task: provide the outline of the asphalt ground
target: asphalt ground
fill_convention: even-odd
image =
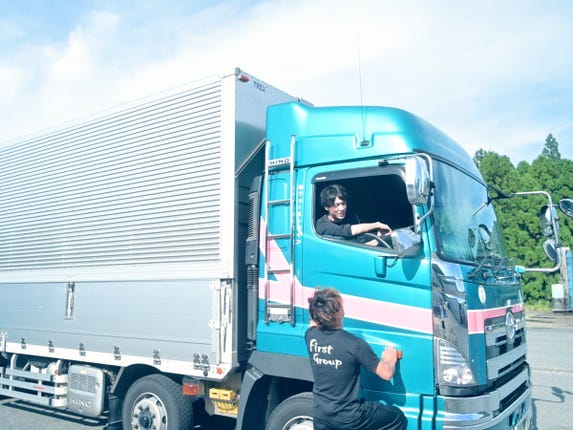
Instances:
[[[526,325],[528,328],[563,327],[573,327],[573,311],[561,311],[557,312],[549,311],[543,311],[527,310],[526,308]]]
[[[527,358],[532,370],[532,386],[533,430],[573,430],[573,362],[571,358],[573,354],[573,312],[546,312],[529,310],[526,314],[526,322],[528,349]]]

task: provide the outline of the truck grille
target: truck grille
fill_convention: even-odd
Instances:
[[[525,362],[526,356],[525,320],[523,311],[514,314],[516,323],[514,328],[515,330],[513,337],[508,337],[508,332],[505,320],[505,316],[492,318],[485,321],[485,336],[486,346],[487,374],[488,380],[494,381],[504,377],[521,368]]]

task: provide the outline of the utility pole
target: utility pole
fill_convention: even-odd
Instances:
[[[573,292],[570,287],[570,283],[573,278],[573,263],[571,251],[569,247],[563,247],[558,249],[560,253],[561,260],[561,264],[560,271],[562,282],[564,306],[562,308],[563,311],[573,311]]]

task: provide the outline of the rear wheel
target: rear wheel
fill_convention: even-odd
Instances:
[[[181,385],[161,374],[152,374],[135,381],[129,389],[123,402],[122,416],[123,430],[190,430],[193,426],[193,413],[191,400],[183,396]]]
[[[313,400],[312,393],[307,392],[298,394],[288,398],[279,404],[270,415],[267,423],[266,430],[313,430],[312,414],[313,410]]]

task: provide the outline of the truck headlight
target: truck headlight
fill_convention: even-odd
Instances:
[[[467,361],[456,347],[443,339],[438,339],[436,344],[437,346],[437,373],[438,383],[453,386],[464,386],[475,385],[476,381],[473,373]]]

